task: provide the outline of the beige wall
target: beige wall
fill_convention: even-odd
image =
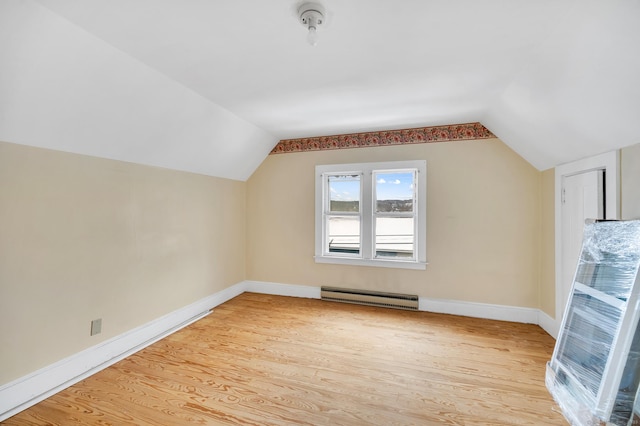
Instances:
[[[269,156],[248,181],[247,192],[247,279],[252,280],[317,286],[326,285],[410,293],[428,297],[538,308],[539,296],[541,230],[540,207],[542,181],[539,172],[500,141],[493,140],[412,145],[286,154]],[[428,199],[427,253],[429,264],[426,271],[320,264],[314,263],[314,166],[320,164],[402,160],[427,159]]]
[[[0,385],[212,294],[244,279],[245,239],[245,183],[5,143],[0,143]],[[90,321],[102,317],[102,334],[89,337]]]
[[[0,145],[0,385],[27,374],[182,307],[245,279],[316,286],[329,285],[413,293],[426,297],[541,308],[550,315],[554,313],[553,258],[553,170],[540,173],[497,139],[490,140],[342,150],[269,156],[246,183],[5,143]],[[428,169],[428,265],[425,271],[318,264],[314,264],[314,167],[318,164],[399,160],[427,159]],[[89,337],[90,320],[103,318],[103,334]]]
[[[632,146],[621,149],[621,219],[640,219],[640,143]]]
[[[541,231],[540,262],[541,260],[540,283],[540,309],[550,316],[551,318],[555,318],[555,239],[555,169],[550,169],[541,173],[541,198],[540,209]]]

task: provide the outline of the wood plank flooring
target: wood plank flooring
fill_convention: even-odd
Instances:
[[[218,425],[232,424],[243,425],[568,425],[544,385],[545,364],[551,357],[554,340],[537,326],[443,315],[350,305],[324,301],[246,293],[218,307],[207,317],[5,421],[5,425],[180,425],[185,424]]]

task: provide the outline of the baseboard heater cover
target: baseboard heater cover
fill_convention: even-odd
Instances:
[[[419,307],[419,299],[418,295],[413,295],[383,292],[364,290],[359,290],[321,286],[321,299],[331,301],[383,307],[417,311]]]

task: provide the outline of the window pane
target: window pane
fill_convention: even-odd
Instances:
[[[379,172],[375,173],[376,190],[376,212],[413,212],[414,191],[415,185],[415,172],[411,171],[407,172]]]
[[[402,218],[384,217],[382,218],[376,218],[376,228],[375,245],[376,257],[395,258],[414,258],[414,218]]]
[[[329,212],[360,212],[360,175],[344,174],[338,175],[330,175],[328,178],[328,185],[330,205]]]
[[[330,216],[327,223],[328,233],[327,241],[328,245],[327,250],[331,253],[355,254],[359,256],[361,243],[360,236],[360,221],[359,217],[347,216]]]

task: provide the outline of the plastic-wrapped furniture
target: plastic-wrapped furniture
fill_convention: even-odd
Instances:
[[[552,358],[547,366],[546,386],[572,425],[631,425],[634,417],[633,409],[640,380],[640,332],[637,327],[640,316],[640,281],[637,273],[640,263],[640,221],[604,221],[586,222],[582,250],[567,306]]]

